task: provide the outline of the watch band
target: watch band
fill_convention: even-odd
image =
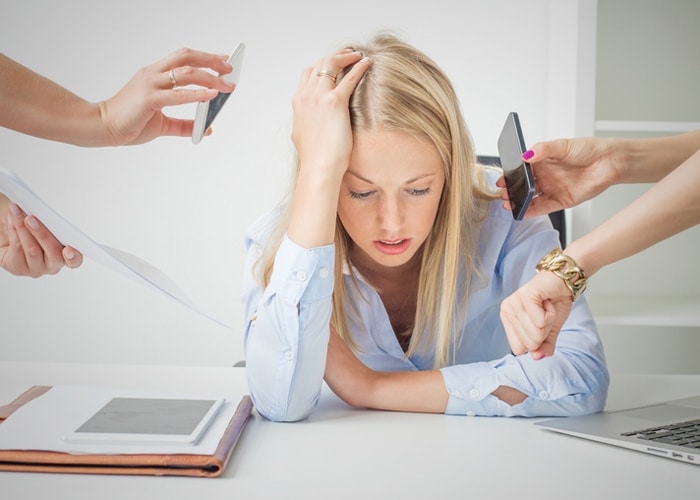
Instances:
[[[536,266],[537,271],[550,271],[563,280],[565,284],[571,293],[572,302],[576,300],[585,290],[587,285],[587,278],[584,271],[580,268],[572,258],[564,254],[561,249],[555,248],[543,257]]]

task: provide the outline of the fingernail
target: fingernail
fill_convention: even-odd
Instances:
[[[64,257],[69,260],[71,260],[75,258],[75,254],[74,251],[68,248],[67,247],[64,251]]]
[[[522,159],[527,160],[531,159],[535,154],[535,153],[532,149],[528,150],[524,153],[522,155]]]
[[[32,229],[36,230],[40,227],[37,219],[33,216],[30,216],[25,219],[27,225]]]
[[[10,206],[10,212],[12,216],[16,217],[21,215],[21,211],[18,205],[11,203]]]

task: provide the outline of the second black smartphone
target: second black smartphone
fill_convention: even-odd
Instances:
[[[520,157],[525,151],[525,144],[519,120],[518,114],[510,111],[498,140],[498,150],[514,219],[519,220],[523,218],[535,192],[535,184],[531,166]]]

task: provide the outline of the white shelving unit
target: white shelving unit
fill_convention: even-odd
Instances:
[[[696,328],[700,329],[700,296],[634,296],[592,295],[588,299],[599,326],[620,326],[663,327]]]
[[[700,102],[697,98],[697,89],[700,84],[700,32],[689,27],[700,15],[700,3],[681,0],[668,0],[664,2],[640,2],[636,0],[597,0],[597,42],[594,134],[599,136],[644,137],[681,133],[700,128]],[[693,229],[604,269],[593,276],[586,295],[597,322],[612,372],[661,373],[700,373],[700,267],[697,256],[700,251],[700,228]],[[586,210],[580,210],[592,227],[601,223],[641,194],[647,185],[615,186],[591,201]]]

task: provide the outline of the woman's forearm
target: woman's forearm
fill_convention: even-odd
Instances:
[[[46,139],[70,143],[83,146],[103,146],[107,141],[98,105],[88,102],[47,78],[37,74],[0,53],[0,125],[22,133]]]
[[[671,136],[646,139],[614,139],[611,148],[619,158],[615,163],[618,167],[618,183],[635,183],[658,182],[700,149],[700,130]]]
[[[429,371],[374,372],[374,379],[369,392],[369,399],[364,406],[376,409],[410,412],[437,413],[445,413],[449,397],[442,374],[438,369]],[[518,390],[508,386],[500,386],[491,394],[512,406],[522,403],[528,397]]]
[[[365,402],[364,406],[375,409],[398,411],[432,413],[445,413],[449,396],[440,371],[433,370],[431,371],[373,372],[374,378],[368,395],[369,399]]]
[[[700,223],[700,198],[697,193],[700,188],[700,149],[684,162],[632,203],[586,235],[570,244],[565,251],[590,276],[605,266],[635,254],[671,236]]]

